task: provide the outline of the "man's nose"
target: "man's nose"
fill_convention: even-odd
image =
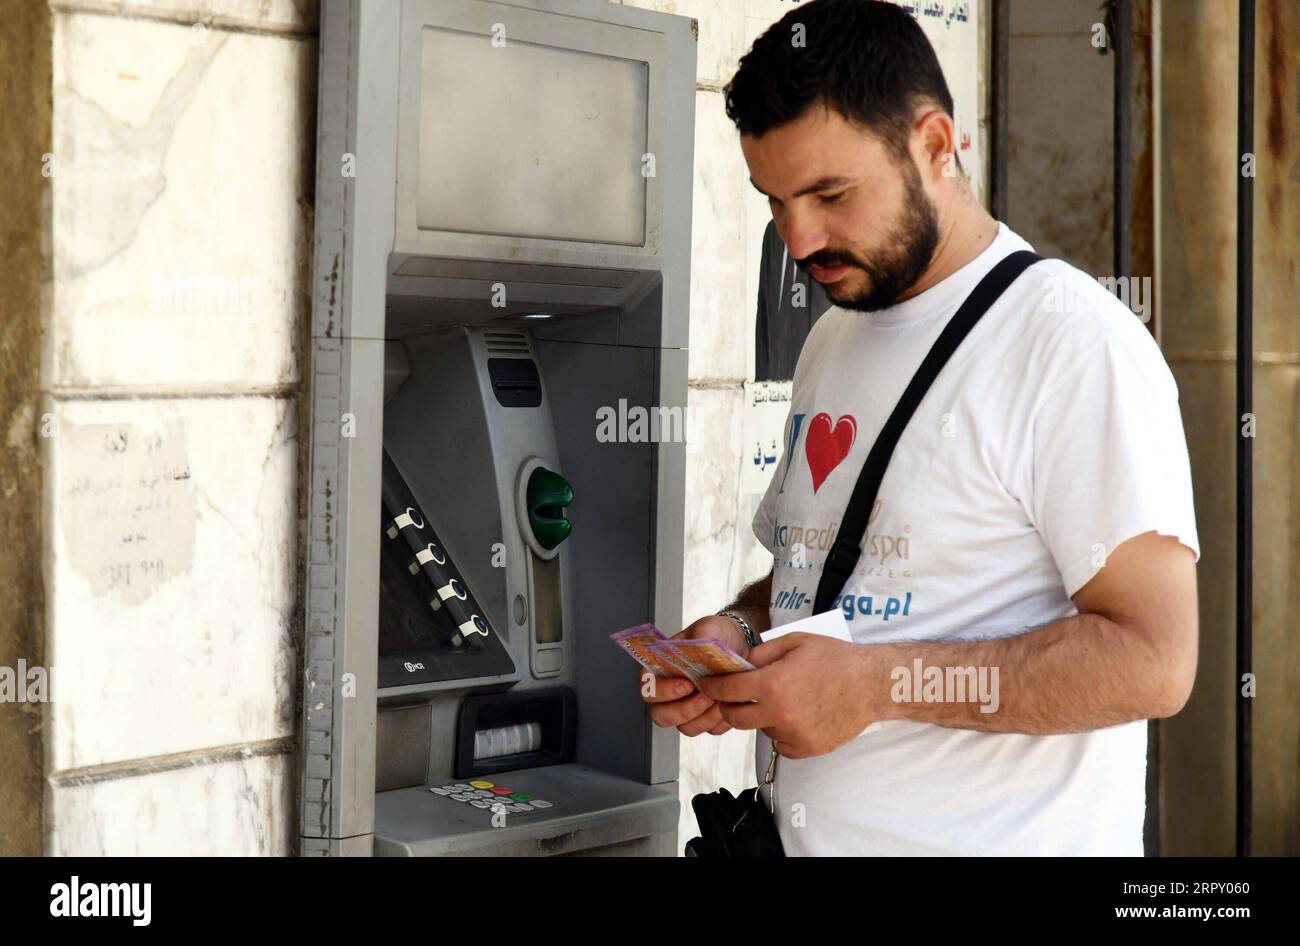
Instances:
[[[804,260],[823,249],[827,246],[826,230],[814,216],[796,211],[787,211],[784,215],[784,219],[777,222],[778,232],[789,251],[791,258],[797,261]]]

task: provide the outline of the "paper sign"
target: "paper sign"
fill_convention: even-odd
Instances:
[[[745,382],[745,404],[742,422],[742,446],[740,483],[742,495],[761,495],[765,492],[783,451],[782,444],[785,424],[790,406],[792,382],[788,381]]]

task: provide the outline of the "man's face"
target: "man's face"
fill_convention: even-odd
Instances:
[[[754,185],[768,197],[775,223],[793,258],[821,284],[833,304],[846,309],[874,311],[893,305],[920,278],[932,259],[939,240],[939,214],[924,189],[917,167],[910,157],[900,163],[879,138],[854,125],[834,110],[817,104],[796,119],[759,137],[741,136],[741,144]]]

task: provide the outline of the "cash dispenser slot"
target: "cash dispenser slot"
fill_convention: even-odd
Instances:
[[[573,759],[577,722],[576,697],[569,687],[556,687],[508,694],[488,694],[469,697],[461,704],[454,775],[460,779],[492,774],[513,769],[559,764]]]

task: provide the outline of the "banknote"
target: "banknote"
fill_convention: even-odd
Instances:
[[[669,640],[647,643],[645,648],[654,654],[670,655],[678,664],[689,667],[699,677],[755,670],[754,666],[731,650],[727,645],[718,639],[708,639]]]
[[[651,651],[651,645],[668,642],[666,638],[654,625],[644,624],[609,635],[611,639],[642,665],[656,676],[697,679],[699,674],[692,669],[682,664],[673,654]]]

